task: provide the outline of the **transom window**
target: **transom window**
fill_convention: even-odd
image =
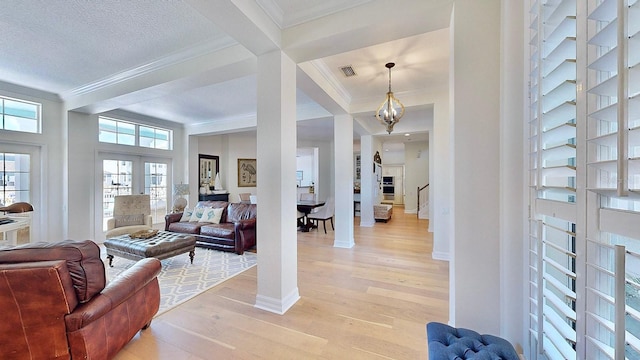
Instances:
[[[101,142],[124,145],[145,147],[150,148],[168,150],[172,149],[172,132],[171,130],[154,127],[116,119],[104,117],[99,117],[99,141]]]
[[[0,114],[2,118],[1,128],[7,130],[34,133],[41,133],[41,104],[32,102],[4,97],[0,97]]]

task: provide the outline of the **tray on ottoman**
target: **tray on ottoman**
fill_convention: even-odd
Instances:
[[[175,233],[163,231],[159,231],[155,236],[148,238],[133,238],[128,235],[123,235],[105,240],[104,245],[106,249],[109,266],[112,266],[112,262],[114,255],[132,260],[139,260],[144,258],[153,257],[160,260],[164,259],[188,252],[192,264],[195,253],[196,238],[192,235]]]

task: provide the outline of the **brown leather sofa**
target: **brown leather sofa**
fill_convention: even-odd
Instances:
[[[2,314],[0,325],[0,356],[4,359],[90,359],[94,360],[111,359],[132,339],[139,330],[148,327],[159,306],[160,298],[157,275],[161,269],[160,261],[153,258],[141,260],[106,285],[105,271],[98,246],[90,240],[80,241],[67,240],[59,243],[34,243],[0,250],[0,307]]]
[[[253,248],[256,244],[256,219],[257,211],[256,204],[236,203],[231,203],[223,201],[201,201],[196,204],[196,207],[203,207],[224,208],[219,224],[196,222],[180,221],[182,213],[169,214],[165,216],[165,231],[192,234],[197,238],[196,246],[225,251],[232,251],[241,255],[247,250]]]

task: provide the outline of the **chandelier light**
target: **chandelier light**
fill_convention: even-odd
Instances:
[[[395,98],[391,89],[391,70],[395,65],[395,63],[388,63],[384,66],[389,69],[389,89],[386,95],[386,99],[377,110],[376,117],[382,124],[386,126],[386,131],[390,134],[393,130],[394,125],[402,118],[405,110],[404,105],[396,98]]]

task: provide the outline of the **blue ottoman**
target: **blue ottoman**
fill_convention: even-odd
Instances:
[[[509,342],[502,338],[490,335],[482,335],[472,330],[461,328],[456,328],[440,323],[432,322],[427,324],[428,346],[430,360],[468,359],[481,360],[497,360],[501,359],[512,360],[520,360],[514,348]]]

